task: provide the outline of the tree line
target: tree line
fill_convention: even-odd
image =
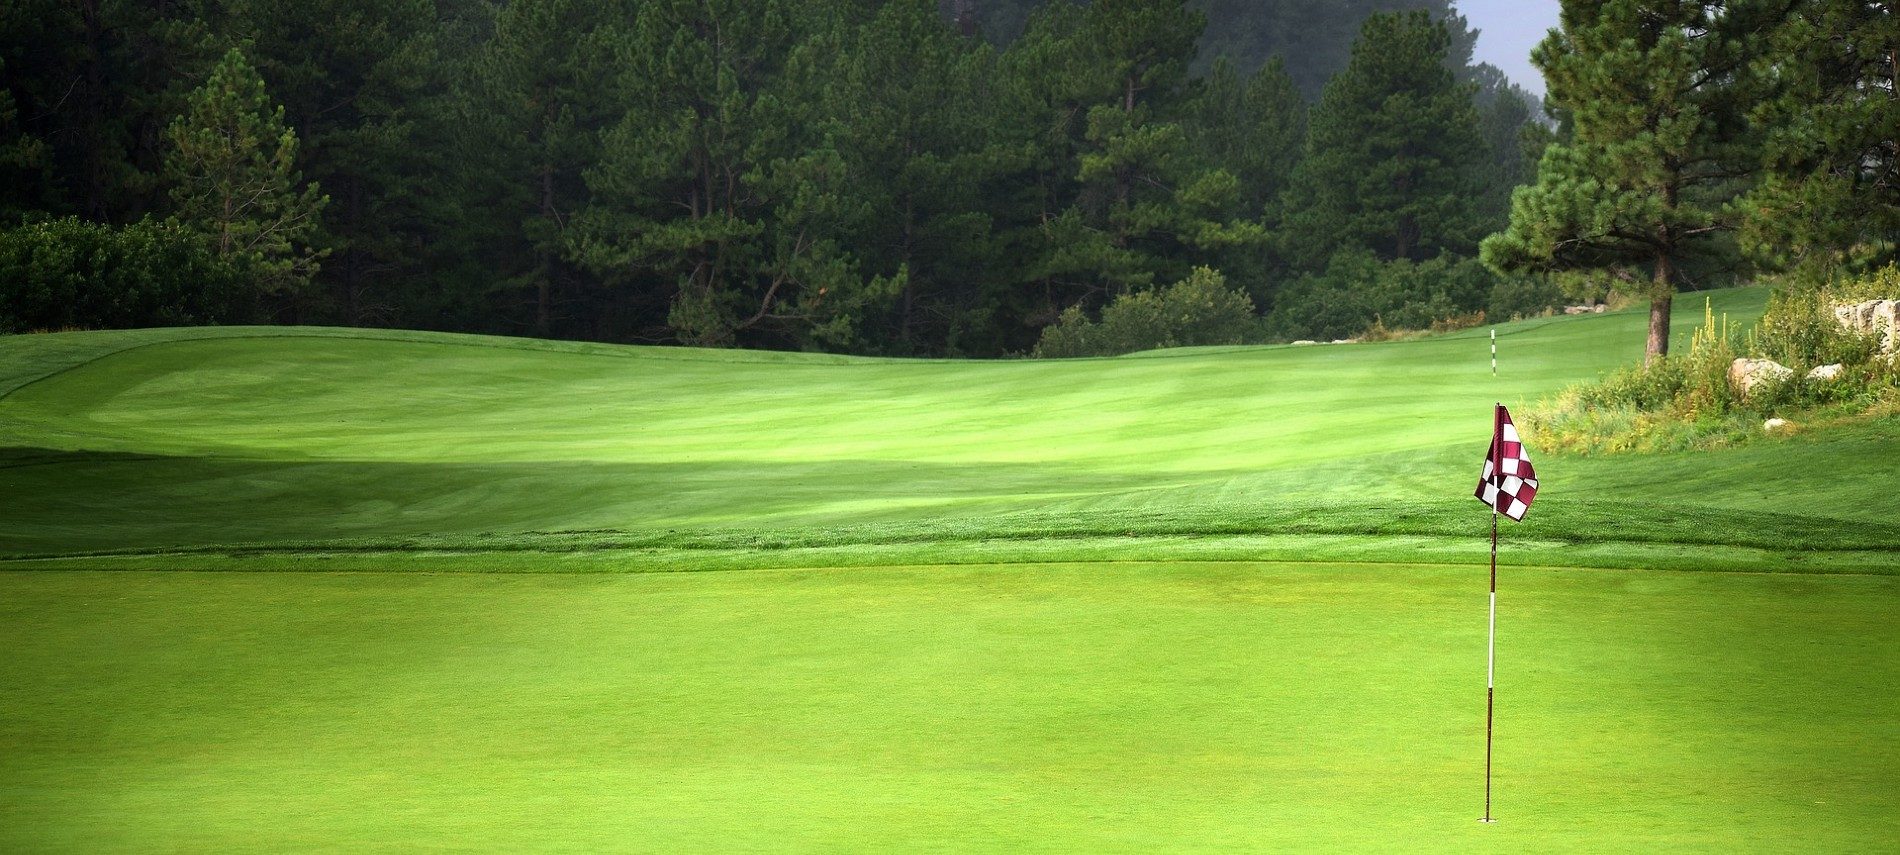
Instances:
[[[1742,215],[1741,194],[1811,218],[1817,158],[1866,198],[1844,146],[1865,99],[1866,67],[1805,39],[1816,27],[1854,39],[1854,57],[1878,53],[1865,3],[1788,1],[1738,12],[1721,3],[1566,3],[1565,28],[1538,55],[1552,81],[1550,121],[1530,95],[1469,55],[1475,35],[1447,1],[1173,0],[350,0],[310,5],[238,0],[5,0],[0,43],[0,329],[247,321],[397,326],[596,339],[917,355],[990,356],[1030,352],[1055,324],[1087,324],[1121,299],[1152,313],[1173,311],[1166,295],[1236,294],[1208,304],[1251,311],[1249,336],[1335,339],[1365,330],[1533,312],[1612,282],[1658,281],[1652,267],[1667,256],[1669,288],[1728,282],[1751,260],[1790,265],[1851,237],[1814,231],[1792,246],[1779,236],[1795,222]],[[1721,224],[1669,225],[1670,253],[1648,255],[1583,234],[1605,169],[1632,175],[1631,196],[1654,195],[1644,157],[1615,140],[1680,139],[1684,132],[1604,119],[1601,102],[1644,116],[1694,103],[1693,144],[1722,150],[1682,169],[1694,187],[1675,207],[1727,211]],[[1702,42],[1641,42],[1639,57],[1620,57],[1628,33],[1582,34],[1621,15],[1662,35],[1709,24]],[[1844,201],[1827,229],[1856,215]]]
[[[0,245],[16,327],[227,320],[403,326],[635,341],[979,357],[1027,351],[1064,311],[1096,312],[1115,298],[1179,281],[1199,265],[1217,269],[1270,317],[1290,282],[1323,291],[1335,255],[1375,264],[1474,261],[1478,239],[1502,224],[1508,190],[1528,176],[1519,135],[1535,128],[1533,99],[1469,57],[1474,34],[1443,0],[1425,12],[1375,13],[1394,2],[1222,4],[1128,0],[1038,3],[839,0],[357,0],[321,4],[12,0],[0,44],[7,84],[0,92],[0,216],[13,225]],[[165,268],[129,259],[153,245],[210,256],[175,268],[204,282],[163,281],[124,299],[85,294],[85,282],[146,282]],[[1327,306],[1280,313],[1283,335],[1349,334],[1373,317]],[[1459,293],[1467,312],[1488,300],[1489,278]],[[1296,51],[1288,35],[1303,17],[1315,29]],[[87,316],[98,302],[118,304],[118,315]],[[135,306],[163,306],[167,313],[136,319]]]

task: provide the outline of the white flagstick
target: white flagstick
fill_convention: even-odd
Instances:
[[[1496,822],[1491,816],[1492,735],[1494,701],[1496,598],[1497,563],[1498,501],[1502,495],[1494,493],[1492,529],[1488,640],[1487,645],[1487,703],[1485,769],[1485,812],[1481,821],[1487,823]],[[1494,405],[1494,436],[1490,467],[1491,478],[1501,486],[1501,474],[1498,470],[1501,449],[1502,417],[1502,405],[1500,401]]]

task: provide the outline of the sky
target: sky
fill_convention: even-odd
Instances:
[[[1456,0],[1455,6],[1480,33],[1474,52],[1474,61],[1487,62],[1498,67],[1515,83],[1541,96],[1546,88],[1540,74],[1530,63],[1529,54],[1532,48],[1545,37],[1546,31],[1558,25],[1559,0]]]

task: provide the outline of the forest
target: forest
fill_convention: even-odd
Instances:
[[[3,0],[0,34],[0,332],[232,322],[397,327],[595,340],[928,356],[1057,355],[1225,339],[1322,339],[1525,315],[1618,289],[1655,297],[1772,270],[1868,265],[1892,255],[1892,16],[1878,6],[1834,0],[1748,4],[1573,2],[1536,57],[1551,83],[1546,103],[1470,56],[1477,35],[1449,0],[1095,0],[344,0],[300,5],[248,0]],[[1198,314],[1207,330],[1153,330],[1158,318]],[[1614,67],[1621,38],[1639,46],[1637,73]],[[1110,318],[1127,319],[1137,342],[1104,341]],[[1581,228],[1631,215],[1664,229]],[[1649,193],[1658,162],[1674,170],[1668,190]],[[1635,153],[1600,141],[1666,142]]]

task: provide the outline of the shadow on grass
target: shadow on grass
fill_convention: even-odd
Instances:
[[[487,464],[332,461],[297,462],[73,452],[18,447],[0,449],[0,499],[11,511],[0,537],[0,557],[146,552],[349,550],[567,551],[628,548],[777,549],[848,545],[1094,537],[1294,534],[1479,537],[1488,532],[1488,514],[1459,490],[1424,490],[1420,478],[1315,480],[1311,471],[1250,473],[1104,472],[1070,467],[882,461],[643,463],[536,462]],[[1645,543],[1749,547],[1786,551],[1900,551],[1900,525],[1821,516],[1702,506],[1674,501],[1618,501],[1545,494],[1526,524],[1509,526],[1513,536],[1571,543]]]

